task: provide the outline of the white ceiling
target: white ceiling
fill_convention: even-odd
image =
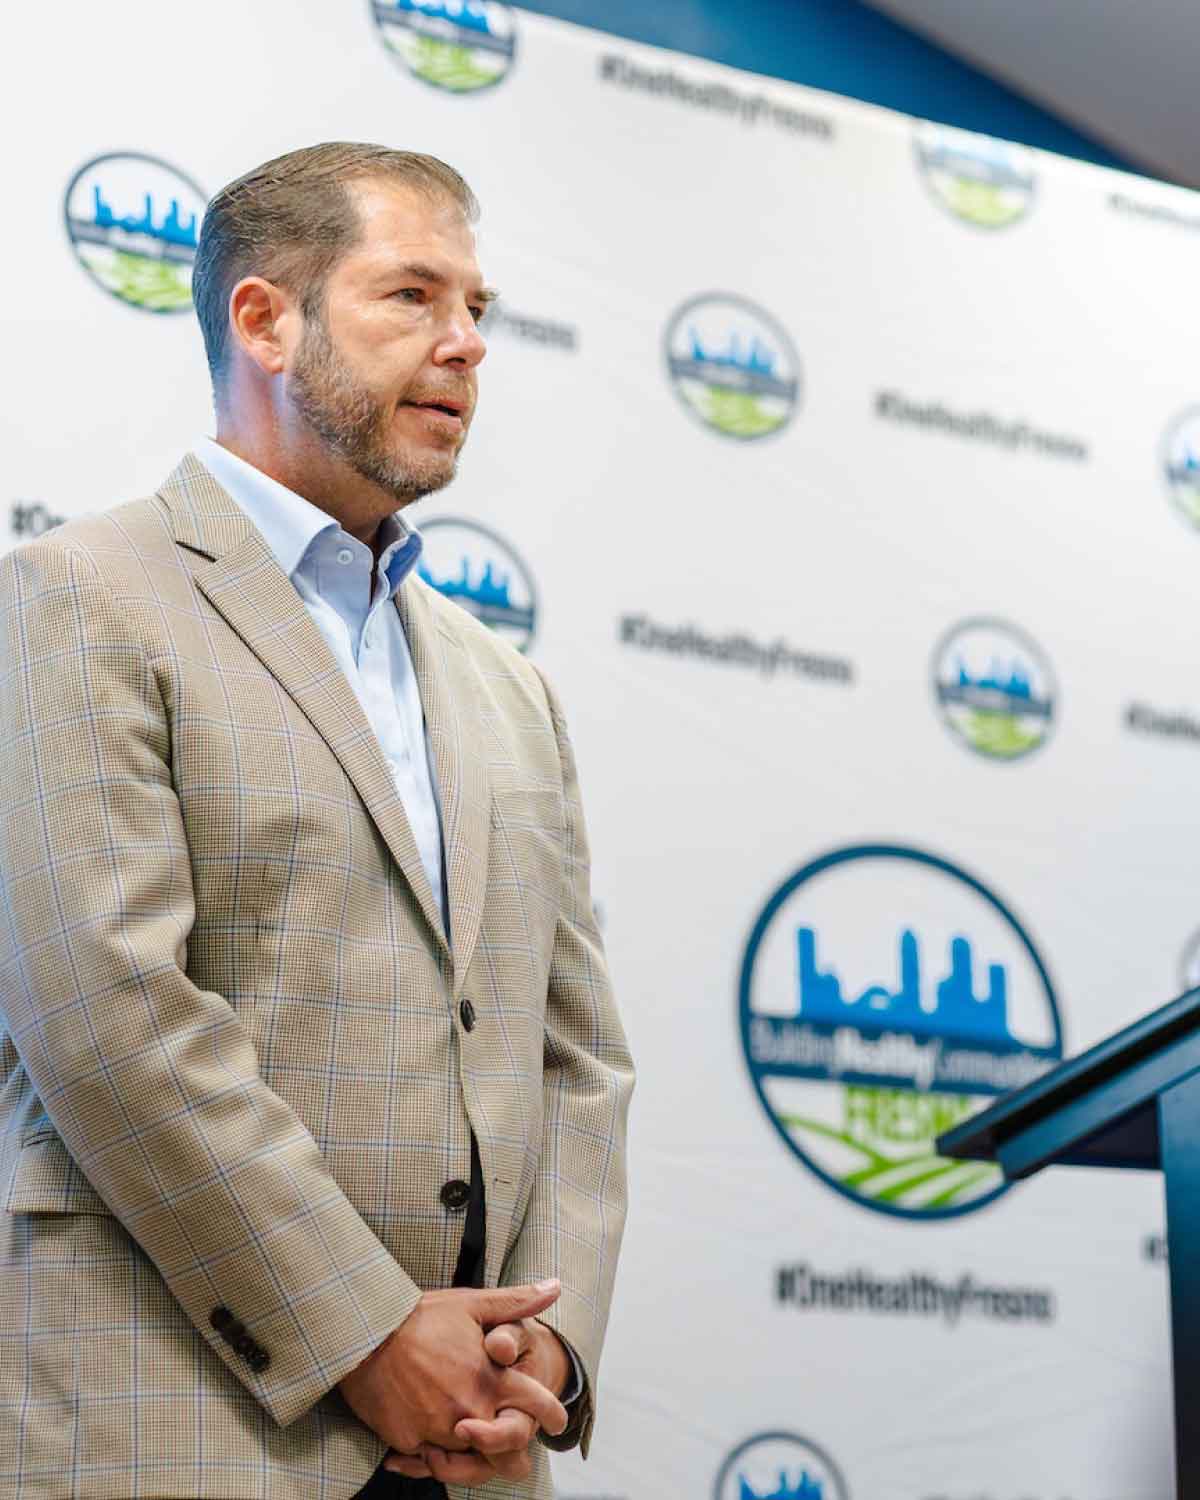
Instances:
[[[1137,166],[1171,179],[1200,188],[1200,0],[867,0],[876,9],[931,40],[1081,130]]]

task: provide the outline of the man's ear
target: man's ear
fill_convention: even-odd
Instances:
[[[292,320],[298,315],[294,300],[282,287],[260,277],[252,276],[241,279],[233,288],[229,300],[230,335],[233,342],[266,375],[278,375],[284,368]]]

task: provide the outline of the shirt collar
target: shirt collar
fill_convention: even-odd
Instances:
[[[291,580],[300,569],[316,538],[329,531],[348,537],[335,519],[285,486],[206,436],[194,443],[194,453],[258,529],[279,566]],[[381,523],[380,569],[388,578],[390,595],[395,593],[415,566],[422,550],[422,536],[395,513]]]

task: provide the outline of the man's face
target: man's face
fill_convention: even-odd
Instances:
[[[363,221],[362,240],[336,264],[327,282],[323,312],[307,319],[286,388],[295,411],[330,452],[403,505],[445,486],[451,479],[474,412],[477,394],[477,369],[486,349],[477,325],[489,298],[476,261],[473,235],[458,206],[399,185],[370,181],[351,187]]]

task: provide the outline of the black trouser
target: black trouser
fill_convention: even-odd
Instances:
[[[447,1491],[441,1483],[430,1478],[422,1479],[413,1479],[388,1472],[381,1467],[372,1476],[368,1483],[355,1495],[354,1500],[447,1500]]]
[[[479,1287],[482,1283],[485,1261],[485,1202],[481,1163],[476,1140],[472,1133],[470,1193],[462,1242],[452,1284],[459,1287]],[[381,1465],[353,1500],[446,1500],[446,1490],[442,1484],[432,1479],[411,1479],[388,1472]]]

